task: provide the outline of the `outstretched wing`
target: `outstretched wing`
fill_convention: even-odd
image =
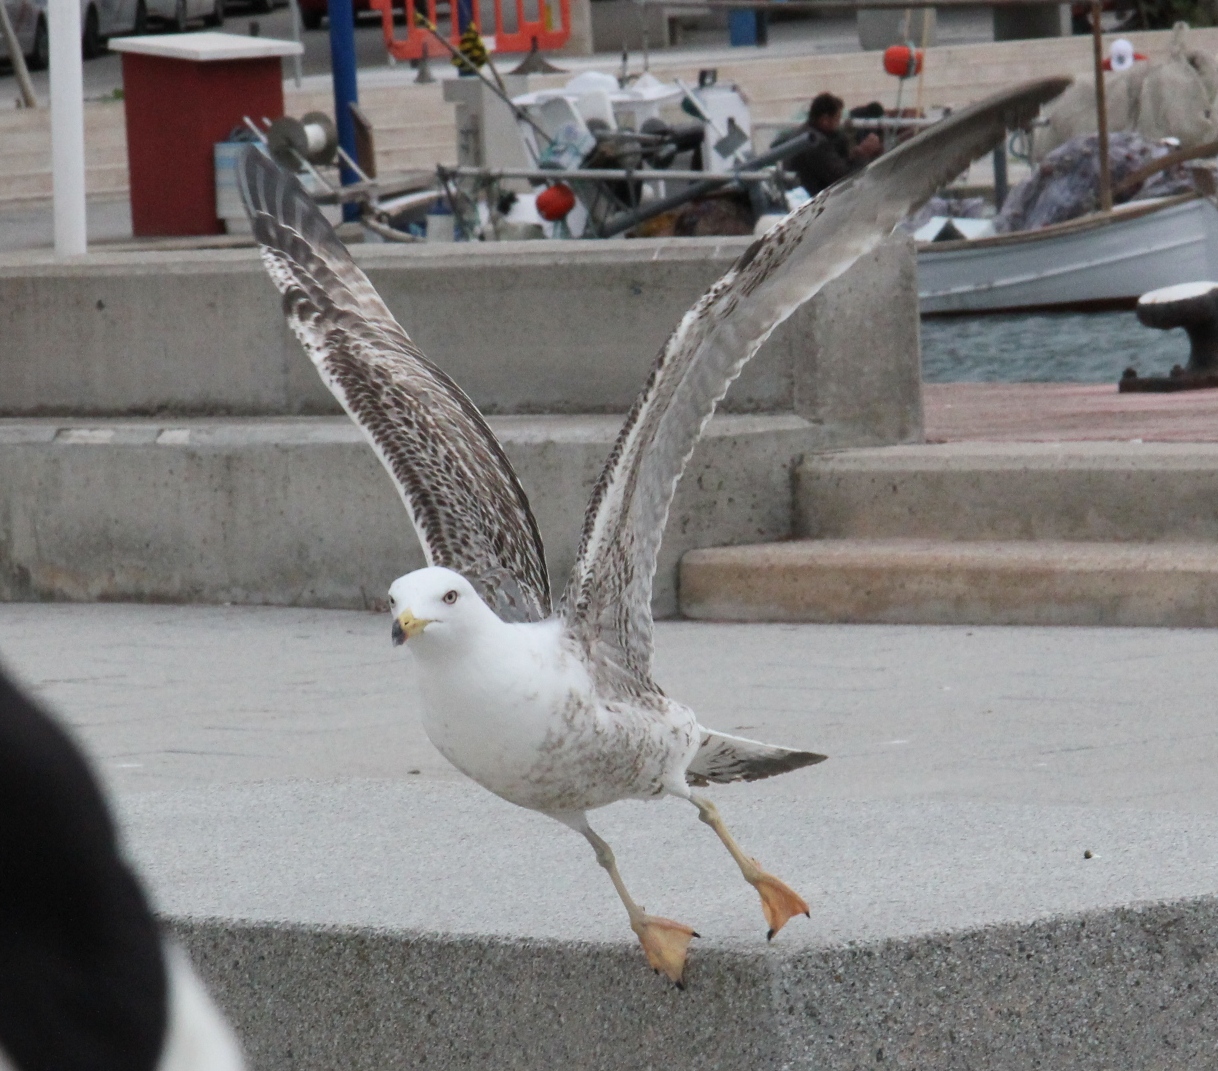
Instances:
[[[825,755],[777,746],[704,729],[699,749],[686,771],[687,783],[697,786],[704,786],[712,782],[719,783],[759,780],[825,761]]]
[[[395,319],[299,182],[255,149],[249,149],[238,166],[240,187],[267,270],[282,295],[286,318],[330,390],[362,431],[396,484],[430,564],[448,567],[465,575],[489,605],[505,620],[542,620],[552,611],[542,540],[525,493],[503,449],[471,400],[449,377],[426,359]]]
[[[651,595],[658,550],[677,482],[706,423],[733,380],[779,324],[824,286],[877,246],[907,214],[1005,136],[1006,129],[1025,123],[1069,84],[1069,79],[1044,79],[999,93],[942,121],[881,158],[864,171],[832,187],[790,215],[751,246],[742,257],[687,313],[656,359],[649,380],[629,414],[597,484],[587,511],[577,562],[563,597],[563,611],[571,628],[580,634],[595,658],[650,683],[652,648]]]

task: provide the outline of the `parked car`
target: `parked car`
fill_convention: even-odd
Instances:
[[[43,70],[49,65],[49,37],[47,29],[46,0],[3,0],[28,66],[31,70]],[[0,34],[0,58],[9,58],[8,47],[4,35]]]
[[[154,20],[164,25],[167,30],[180,33],[186,29],[189,22],[201,20],[203,25],[210,28],[216,28],[223,24],[226,11],[225,0],[136,0],[137,7],[143,9],[145,23]],[[135,33],[143,33],[143,29],[137,29]],[[114,2],[127,2],[127,0],[114,0]]]
[[[224,0],[81,0],[82,55],[88,60],[102,54],[108,37],[145,34],[154,20],[172,30],[183,31],[191,21],[201,21],[205,26],[216,27],[224,22]],[[49,65],[49,44],[47,0],[0,0],[5,3],[28,67],[32,70],[43,70]],[[7,43],[0,33],[0,59],[8,58]]]

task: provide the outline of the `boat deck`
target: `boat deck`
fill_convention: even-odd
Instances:
[[[1218,389],[1164,394],[1118,394],[1116,384],[1070,384],[952,383],[924,385],[925,433],[927,442],[989,441],[1036,442],[1102,440],[1160,442],[1218,442]]]

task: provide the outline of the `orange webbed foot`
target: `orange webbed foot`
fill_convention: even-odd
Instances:
[[[689,944],[692,938],[700,936],[690,927],[666,918],[644,915],[638,922],[632,923],[632,927],[639,938],[650,966],[658,972],[662,973],[679,988],[683,988],[682,978]]]
[[[810,910],[806,902],[784,882],[758,868],[758,875],[748,879],[758,891],[762,902],[762,910],[768,925],[767,940],[771,940],[783,927],[789,919],[799,914],[810,917]]]

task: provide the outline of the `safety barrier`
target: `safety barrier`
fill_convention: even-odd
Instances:
[[[555,50],[568,42],[571,30],[570,0],[529,0],[528,7],[536,6],[537,18],[530,19],[526,13],[526,0],[514,0],[515,26],[511,28],[504,16],[504,0],[493,0],[494,26],[483,28],[479,2],[456,0],[444,4],[448,11],[450,25],[446,34],[437,16],[438,0],[426,0],[426,4],[417,4],[415,0],[405,0],[405,36],[398,36],[394,22],[395,0],[370,0],[371,8],[380,12],[387,51],[397,60],[413,60],[421,58],[426,44],[437,45],[430,31],[418,23],[417,15],[420,11],[454,47],[459,45],[464,20],[460,13],[464,11],[486,40],[488,49],[495,53],[523,53],[533,50]],[[435,56],[437,49],[429,46],[429,55]],[[559,22],[555,26],[556,7]],[[401,12],[403,7],[396,5],[396,11]]]

